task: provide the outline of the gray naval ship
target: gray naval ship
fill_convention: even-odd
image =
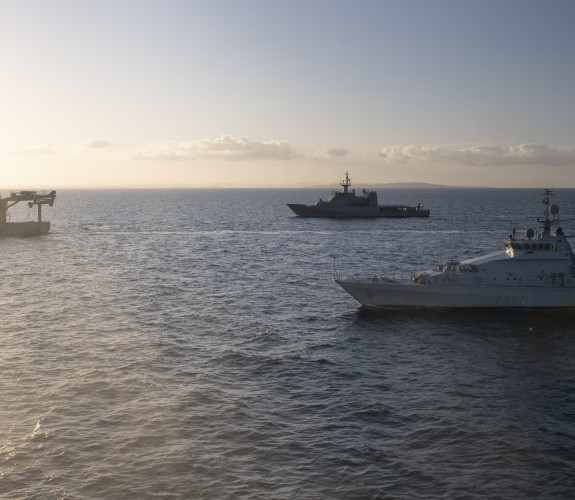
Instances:
[[[403,217],[429,217],[430,210],[424,208],[420,202],[417,206],[397,205],[378,205],[377,193],[374,191],[363,189],[361,195],[356,195],[355,189],[350,191],[351,181],[347,171],[345,179],[340,184],[343,188],[341,192],[333,191],[327,201],[320,200],[313,205],[295,204],[287,204],[290,209],[299,217],[392,217],[396,218]]]
[[[532,229],[527,229],[523,238],[513,230],[502,250],[459,262],[450,259],[446,264],[430,270],[413,274],[411,278],[403,281],[382,277],[354,278],[342,278],[336,274],[336,282],[364,306],[373,307],[414,306],[423,307],[472,308],[494,308],[511,307],[526,308],[575,307],[575,258],[570,244],[561,227],[557,226],[553,233],[552,226],[557,225],[558,206],[550,203],[551,190],[546,188],[543,201],[545,205],[544,216],[536,219],[542,226],[538,234]]]
[[[38,193],[35,191],[20,191],[18,192],[11,192],[9,196],[4,198],[0,197],[0,237],[9,236],[23,237],[43,235],[49,232],[50,228],[50,221],[42,221],[42,206],[45,205],[53,206],[56,195],[56,190],[49,193]],[[29,207],[37,206],[37,221],[8,222],[8,209],[20,202],[28,202]]]

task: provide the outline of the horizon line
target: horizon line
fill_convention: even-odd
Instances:
[[[110,186],[102,185],[88,186],[84,185],[70,186],[55,186],[53,185],[49,187],[40,185],[33,188],[11,187],[0,187],[0,191],[12,191],[31,190],[35,191],[52,190],[153,190],[244,190],[282,190],[291,189],[295,190],[302,189],[326,189],[334,191],[335,187],[331,185],[275,186],[262,186],[258,187],[238,186],[220,186],[216,185],[194,186],[179,186],[169,185],[165,186],[127,185],[116,185]],[[365,189],[391,189],[406,190],[410,189],[414,190],[435,189],[544,189],[544,187],[506,186],[499,187],[489,186],[457,185],[448,185],[411,182],[402,183],[374,184]],[[555,189],[575,189],[575,187],[564,187],[552,188]]]

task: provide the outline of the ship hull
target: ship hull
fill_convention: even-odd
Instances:
[[[0,237],[26,237],[43,235],[48,233],[50,229],[50,222],[46,221],[37,222],[31,221],[25,222],[14,222],[0,223]]]
[[[301,204],[288,204],[288,207],[299,217],[335,218],[350,217],[366,217],[389,218],[422,217],[429,217],[430,211],[414,207],[396,206],[362,207],[320,207]]]
[[[390,283],[367,279],[363,280],[344,280],[336,279],[336,282],[358,301],[365,306],[372,307],[426,307],[449,308],[503,308],[518,307],[522,308],[575,307],[575,287],[567,287],[539,286],[535,287],[517,286],[475,286],[453,285],[421,285],[408,281],[400,283]]]

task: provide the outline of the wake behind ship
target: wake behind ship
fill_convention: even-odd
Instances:
[[[346,177],[340,184],[343,188],[341,192],[333,191],[327,201],[320,200],[313,205],[295,204],[286,204],[299,217],[391,217],[395,218],[408,217],[429,217],[430,211],[424,208],[422,202],[415,206],[401,205],[379,205],[376,191],[363,189],[360,196],[356,195],[355,189],[350,191],[351,181],[346,171]]]

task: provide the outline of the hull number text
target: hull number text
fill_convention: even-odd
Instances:
[[[505,296],[497,296],[496,301],[498,305],[526,305],[528,301],[528,296],[507,295]]]

